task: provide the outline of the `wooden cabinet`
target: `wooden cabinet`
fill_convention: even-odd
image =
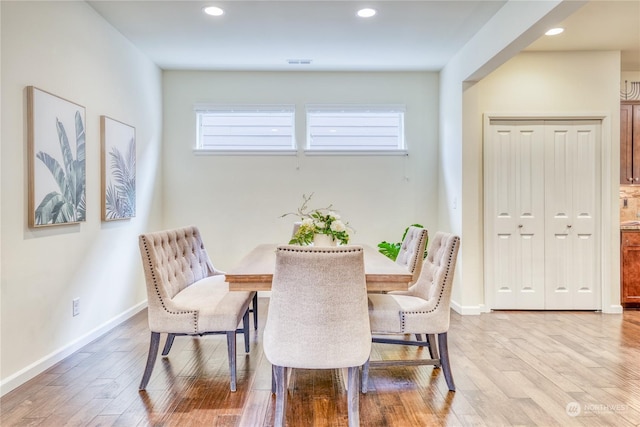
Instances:
[[[640,230],[637,231],[621,231],[621,274],[622,278],[621,283],[621,304],[640,304]]]
[[[627,185],[640,184],[640,101],[621,101],[620,118],[621,122],[620,131],[621,140],[620,145],[620,185]]]

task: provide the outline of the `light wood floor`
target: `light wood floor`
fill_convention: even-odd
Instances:
[[[495,312],[478,316],[460,316],[453,313],[449,337],[450,355],[457,392],[448,392],[442,373],[430,366],[371,369],[369,394],[361,395],[361,426],[368,426],[633,426],[640,426],[640,311],[625,311],[624,315],[607,315],[590,312]],[[238,337],[238,391],[230,394],[224,335],[199,338],[178,337],[168,358],[158,360],[147,391],[140,393],[137,389],[145,362],[149,339],[146,310],[1,399],[0,426],[11,426],[238,426],[272,426],[274,398],[270,392],[270,366],[262,354],[261,338],[268,300],[260,298],[261,326],[252,336],[250,354],[243,353],[242,336]],[[346,395],[339,376],[333,371],[295,371],[288,397],[287,422],[289,426],[347,426]],[[400,349],[396,346],[375,344],[373,358],[410,357],[421,349]]]

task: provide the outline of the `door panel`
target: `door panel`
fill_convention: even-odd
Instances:
[[[546,197],[545,252],[546,263],[545,286],[546,293],[545,309],[599,309],[599,274],[598,245],[596,239],[596,223],[600,180],[597,153],[599,146],[599,135],[597,122],[587,121],[559,122],[550,123],[545,126],[545,193]]]
[[[485,200],[486,242],[485,271],[489,305],[494,309],[600,309],[600,277],[598,229],[599,183],[600,122],[584,120],[568,121],[533,121],[491,120],[485,150]]]
[[[542,123],[520,122],[493,125],[493,146],[490,150],[494,164],[506,166],[492,168],[485,190],[493,201],[490,215],[493,221],[492,234],[492,250],[496,255],[490,260],[489,276],[493,277],[493,308],[542,309],[544,304],[544,288],[543,261],[539,255],[544,246],[543,161],[543,130]]]

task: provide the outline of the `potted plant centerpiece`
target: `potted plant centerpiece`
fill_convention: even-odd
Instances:
[[[304,202],[297,212],[287,213],[281,216],[295,215],[299,217],[301,222],[297,230],[289,242],[289,244],[322,246],[334,246],[338,244],[346,245],[349,241],[349,234],[348,223],[343,222],[339,214],[332,210],[332,204],[325,208],[317,209],[308,209],[308,203],[314,193],[308,196],[303,195]]]

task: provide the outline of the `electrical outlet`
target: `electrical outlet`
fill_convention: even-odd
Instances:
[[[75,298],[72,303],[73,309],[73,316],[77,316],[80,314],[79,307],[80,298]]]

